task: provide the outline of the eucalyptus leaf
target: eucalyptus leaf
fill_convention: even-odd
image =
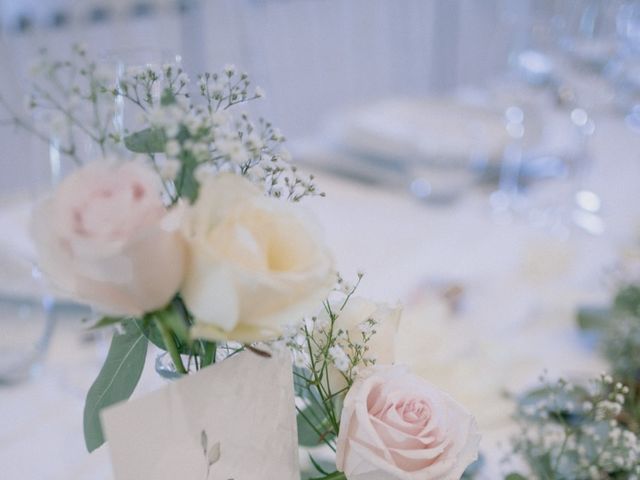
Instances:
[[[309,453],[309,459],[316,471],[324,475],[329,475],[330,471],[335,469],[335,461],[329,461],[325,459],[316,459]]]
[[[505,477],[505,480],[527,480],[527,478],[519,473],[514,472],[509,474]]]
[[[304,408],[297,416],[298,442],[300,446],[311,447],[319,445],[334,437],[329,427],[330,423],[325,412],[320,405],[314,403]],[[312,427],[309,422],[313,423]]]
[[[96,323],[89,328],[89,330],[95,330],[117,324],[125,320],[125,318],[121,317],[116,317],[104,316]]]
[[[629,314],[639,316],[640,314],[640,285],[627,285],[619,290],[615,298],[614,303],[615,309],[624,314]]]
[[[307,382],[303,379],[308,377],[310,374],[306,369],[301,368],[294,365],[293,368],[294,390],[295,395],[305,399],[309,395],[309,391],[307,389]]]
[[[135,153],[160,153],[164,152],[167,139],[163,130],[152,128],[146,128],[146,129],[130,134],[124,138],[124,142],[127,149]]]
[[[152,318],[146,318],[143,320],[137,320],[138,323],[149,341],[154,345],[164,351],[167,350],[159,330],[155,322],[152,321]],[[180,354],[187,354],[191,353],[190,346],[186,343],[181,343],[178,338],[177,344],[178,350]]]
[[[84,432],[86,448],[90,452],[101,446],[105,440],[100,421],[100,412],[104,408],[129,398],[137,385],[143,370],[147,351],[148,341],[139,323],[134,320],[127,320],[123,321],[124,334],[114,334],[106,360],[98,376],[89,390],[85,403],[84,414]]]
[[[144,334],[148,340],[157,347],[161,349],[166,351],[166,348],[162,339],[162,337],[155,323],[147,318],[143,320],[139,320],[138,323]]]
[[[578,309],[577,318],[578,326],[583,330],[592,330],[601,331],[605,329],[611,318],[613,313],[611,309],[607,307],[603,307],[583,306]]]
[[[325,475],[326,476],[312,478],[309,480],[346,480],[346,475],[342,472],[335,471],[335,472]]]
[[[193,202],[196,200],[199,188],[199,184],[195,178],[195,170],[198,165],[197,161],[190,152],[184,152],[181,158],[182,164],[175,181],[176,190],[180,197],[186,198]]]

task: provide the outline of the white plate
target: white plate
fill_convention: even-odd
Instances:
[[[508,139],[501,114],[485,108],[463,104],[451,99],[437,99],[399,98],[385,100],[351,112],[333,126],[337,141],[348,150],[368,157],[387,158],[414,163],[434,162],[467,165],[474,155],[481,155],[488,159],[498,160],[501,156]]]

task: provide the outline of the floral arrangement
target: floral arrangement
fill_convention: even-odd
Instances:
[[[520,399],[517,414],[520,433],[512,439],[514,457],[523,459],[530,469],[527,476],[514,473],[507,477],[508,480],[531,478],[568,479],[632,479],[640,476],[640,440],[637,435],[637,426],[628,411],[630,388],[620,382],[614,382],[611,376],[604,375],[584,386],[575,384],[562,379],[554,382],[543,380],[545,384],[542,388],[529,392]]]
[[[521,433],[512,439],[513,454],[509,460],[522,459],[529,469],[528,476],[512,473],[509,480],[528,478],[571,479],[640,479],[640,328],[640,290],[636,278],[623,274],[616,280],[618,286],[611,305],[604,308],[583,307],[579,309],[577,317],[579,326],[589,335],[594,335],[599,349],[610,365],[610,373],[604,374],[585,385],[563,380],[552,382],[543,377],[543,386],[527,392],[519,398],[516,417]]]
[[[332,256],[322,241],[318,227],[298,203],[306,197],[324,194],[318,191],[313,178],[301,176],[282,146],[284,137],[268,120],[253,120],[239,108],[264,94],[259,88],[252,89],[248,76],[229,65],[222,72],[199,75],[194,93],[189,79],[178,64],[132,67],[114,77],[77,46],[70,61],[56,61],[43,54],[35,66],[29,109],[46,112],[35,123],[8,108],[12,122],[50,143],[57,153],[77,166],[35,210],[31,224],[42,270],[61,294],[91,306],[103,315],[93,328],[117,327],[104,365],[88,393],[84,415],[84,434],[89,452],[105,442],[99,420],[99,410],[130,397],[142,373],[149,342],[165,352],[171,361],[168,374],[179,376],[195,372],[244,349],[266,357],[272,349],[285,348],[291,352],[296,391],[300,445],[307,446],[322,444],[335,453],[335,462],[327,466],[311,458],[317,479],[459,479],[477,456],[479,437],[474,417],[448,395],[400,365],[394,365],[393,340],[401,310],[354,296],[357,285],[349,286],[337,276]],[[93,158],[84,158],[81,139],[89,141]],[[133,127],[126,113],[134,109],[139,117]]]

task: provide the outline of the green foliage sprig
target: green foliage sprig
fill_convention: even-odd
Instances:
[[[564,380],[553,382],[543,379],[543,387],[524,394],[519,400],[516,418],[520,427],[520,433],[512,439],[513,454],[525,461],[530,470],[529,475],[511,474],[510,478],[530,478],[555,480],[606,479],[632,479],[640,475],[640,441],[635,432],[629,429],[625,407],[630,388],[615,381],[608,375],[604,375],[585,386],[580,386]]]

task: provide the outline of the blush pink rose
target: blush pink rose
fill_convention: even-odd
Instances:
[[[348,480],[459,480],[467,467],[476,460],[480,438],[475,420],[472,415],[445,393],[411,373],[403,366],[375,366],[366,370],[350,389],[344,402],[337,445],[337,469],[344,472]]]
[[[179,230],[179,220],[173,221],[162,202],[159,178],[155,172],[141,163],[129,162],[119,164],[101,161],[88,164],[67,177],[49,198],[40,203],[33,212],[31,229],[38,253],[38,265],[60,293],[73,299],[93,306],[105,313],[136,316],[165,306],[177,291],[183,278],[185,259],[185,251]]]

